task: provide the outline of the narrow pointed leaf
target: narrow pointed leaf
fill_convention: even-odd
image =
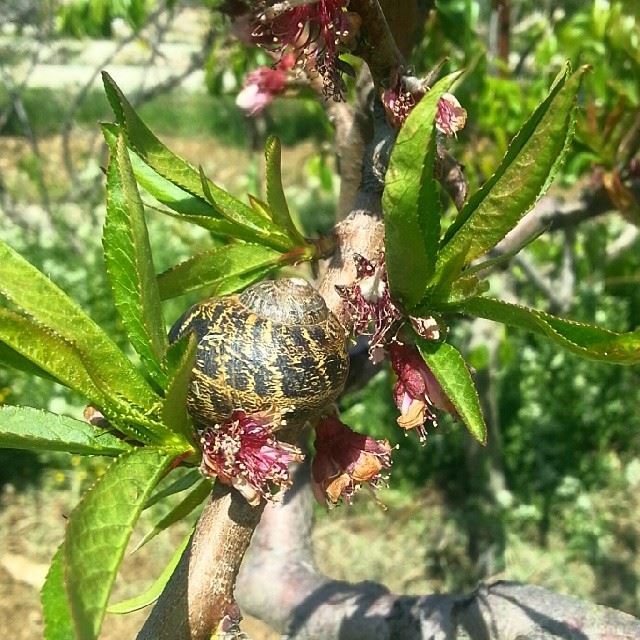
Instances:
[[[162,364],[168,344],[143,208],[132,171],[124,139],[121,134],[110,149],[110,159],[107,171],[107,212],[104,225],[103,242],[105,259],[116,306],[131,343],[154,379],[163,388],[166,383],[166,375]]]
[[[145,163],[135,151],[128,148],[129,157],[136,181],[145,191],[159,202],[169,208],[168,210],[156,207],[152,209],[182,221],[200,226],[218,235],[223,235],[238,239],[249,241],[257,239],[255,233],[228,221],[203,197],[196,196],[181,188],[162,176]],[[114,146],[118,136],[122,130],[119,125],[110,123],[102,123],[103,134],[109,146]]]
[[[460,74],[455,72],[436,83],[414,108],[400,130],[392,152],[386,176],[383,203],[385,226],[385,255],[390,287],[393,294],[409,307],[418,303],[424,295],[426,286],[434,271],[440,236],[440,199],[433,172],[435,164],[436,142],[435,119],[440,98],[449,89]]]
[[[4,343],[0,342],[0,364],[22,371],[31,375],[51,380],[56,379],[43,369],[39,367],[22,355]]]
[[[193,533],[193,528],[185,537],[175,550],[169,562],[158,577],[148,588],[138,595],[134,597],[109,606],[107,610],[108,613],[121,614],[126,614],[141,609],[154,603],[159,597],[177,566],[183,553],[187,547]]]
[[[266,169],[265,173],[267,197],[267,202],[271,212],[272,220],[280,227],[285,230],[288,234],[297,244],[304,240],[292,220],[284,192],[281,173],[281,147],[279,139],[273,135],[267,139],[265,146],[265,157]]]
[[[129,148],[128,152],[135,178],[139,185],[152,196],[160,202],[180,214],[218,218],[219,214],[213,206],[202,197],[196,196],[181,188],[162,176],[145,163],[135,151]],[[112,123],[102,123],[101,128],[107,144],[111,147],[115,146],[115,142],[123,130],[119,125]]]
[[[250,194],[249,193],[248,198],[252,209],[268,220],[272,220],[272,213],[269,205],[260,199]]]
[[[162,143],[155,136],[142,121],[109,74],[103,72],[102,77],[107,98],[113,110],[118,123],[126,133],[129,146],[152,168],[159,174],[190,193],[204,199],[199,173],[196,168],[172,152]]]
[[[87,364],[85,357],[76,346],[50,330],[42,326],[29,317],[18,314],[0,307],[0,340],[50,375],[60,383],[84,395],[87,400],[115,418],[123,418],[114,424],[118,430],[136,440],[149,443],[169,442],[174,436],[159,423],[155,423],[138,407],[122,401],[119,397],[108,397],[103,390],[109,388],[108,382],[101,378],[102,370]]]
[[[239,227],[244,227],[252,231],[255,237],[262,244],[285,250],[293,246],[293,242],[273,222],[271,218],[267,218],[249,206],[231,196],[207,178],[201,166],[199,168],[202,191],[207,201],[218,209],[221,215],[229,221]]]
[[[434,276],[428,287],[427,294],[420,304],[428,306],[432,300],[439,300],[447,297],[455,280],[459,278],[464,267],[465,261],[465,253],[462,251],[458,253],[452,254],[449,260],[441,264],[440,268]],[[470,241],[466,241],[465,247],[470,247]]]
[[[164,517],[147,533],[136,547],[136,551],[146,544],[152,539],[170,526],[185,518],[204,502],[211,492],[212,485],[210,479],[202,478],[200,482],[185,496],[181,502],[177,505]]]
[[[429,304],[415,312],[418,317],[425,316],[438,310],[443,307],[446,309],[453,305],[462,303],[471,298],[483,295],[490,289],[490,283],[486,280],[479,280],[475,275],[469,275],[471,276],[458,278],[446,291],[446,296],[442,298],[430,300]]]
[[[198,341],[192,333],[183,338],[188,343],[171,379],[168,384],[161,410],[162,419],[165,425],[184,439],[188,443],[195,445],[195,431],[187,409],[187,398],[194,366]]]
[[[283,263],[283,254],[267,247],[251,244],[231,244],[209,250],[181,263],[158,276],[158,281],[161,298],[166,299],[178,296],[190,291],[210,286],[214,294],[224,295],[244,287],[253,282],[260,279]]]
[[[469,199],[445,236],[443,248],[440,252],[437,269],[454,254],[465,251],[466,242],[472,241],[466,253],[466,263],[484,254],[497,244],[533,206],[537,200],[547,189],[563,160],[573,135],[575,102],[584,69],[569,77],[569,68],[553,87],[549,95],[534,112],[515,137],[495,174]]]
[[[85,495],[80,503],[70,515],[64,546],[66,583],[76,634],[83,640],[92,640],[98,638],[111,590],[133,528],[145,503],[154,488],[176,454],[148,447],[124,454],[114,462]]]
[[[194,468],[189,470],[183,475],[158,491],[152,495],[146,503],[144,508],[147,509],[165,498],[188,489],[202,479],[202,475],[199,470]]]
[[[29,407],[20,406],[2,405],[0,409],[0,448],[12,448],[36,450],[61,451],[83,455],[117,456],[126,451],[130,450],[130,446],[106,430],[97,428],[86,422]]]
[[[255,212],[247,205],[235,198],[206,178],[202,178],[200,172],[190,164],[172,152],[146,127],[110,76],[104,72],[102,73],[106,94],[119,123],[126,133],[128,146],[139,155],[141,159],[157,173],[187,192],[209,202],[220,215],[236,225],[252,231],[254,240],[259,240],[267,244],[287,249],[291,244],[275,225]]]
[[[41,598],[44,626],[44,640],[76,640],[77,637],[74,630],[69,603],[66,592],[64,574],[64,545],[61,545],[54,555],[41,592]]]
[[[598,327],[554,316],[544,312],[486,297],[477,297],[454,307],[455,310],[527,330],[545,336],[569,351],[586,358],[620,364],[636,364],[640,362],[640,331],[620,334]]]
[[[436,343],[418,338],[417,346],[424,360],[440,385],[454,406],[470,433],[482,444],[486,444],[486,437],[487,431],[476,388],[464,359],[456,348],[446,343]]]
[[[94,371],[96,380],[100,380],[102,390],[106,393],[129,399],[145,409],[152,409],[159,399],[147,382],[104,331],[70,298],[50,280],[0,239],[0,294],[12,302],[26,314],[74,346],[81,355],[86,366]]]
[[[91,402],[102,407],[105,403],[105,397],[88,370],[77,348],[62,337],[39,324],[29,317],[18,314],[8,309],[0,308],[0,341],[62,384],[85,396]]]

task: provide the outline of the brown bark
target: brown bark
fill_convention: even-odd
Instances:
[[[268,505],[238,577],[236,597],[243,611],[263,620],[290,640],[542,640],[631,640],[640,637],[640,621],[624,613],[566,596],[535,586],[503,581],[481,584],[474,592],[464,595],[451,594],[412,596],[392,594],[382,584],[367,582],[354,584],[330,579],[315,571],[310,543],[313,498],[307,482],[308,470],[303,466],[294,475],[294,484],[281,505]]]
[[[138,640],[208,640],[223,618],[229,611],[233,603],[233,590],[238,570],[264,506],[251,507],[239,492],[217,483],[193,534],[190,544],[184,552],[176,569],[138,636]]]

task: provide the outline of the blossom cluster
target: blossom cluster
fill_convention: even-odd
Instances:
[[[351,40],[358,24],[357,15],[347,11],[348,0],[319,0],[278,10],[261,1],[249,6],[238,0],[225,3],[224,9],[233,20],[233,31],[242,41],[259,46],[270,52],[277,59],[273,67],[262,67],[248,74],[236,103],[250,115],[255,115],[285,90],[291,71],[302,68],[311,77],[320,77],[324,95],[335,100],[343,100],[345,89],[342,73],[351,69],[339,56],[341,48]]]
[[[335,287],[342,300],[345,313],[355,335],[369,335],[369,351],[371,359],[376,363],[388,355],[397,378],[393,393],[395,402],[400,414],[397,421],[399,426],[406,430],[415,429],[421,441],[426,439],[426,425],[437,426],[436,409],[443,410],[458,418],[457,412],[433,374],[416,348],[402,343],[398,338],[399,332],[407,320],[418,335],[427,340],[438,340],[440,336],[439,326],[433,317],[406,317],[391,297],[388,284],[388,280],[383,254],[375,262],[356,254],[354,258],[356,270],[356,278],[352,284]]]
[[[251,505],[258,505],[262,498],[271,499],[281,496],[281,492],[276,494],[271,490],[274,486],[283,489],[291,484],[289,464],[302,461],[303,455],[299,448],[287,443],[278,441],[274,434],[282,424],[282,414],[276,410],[259,413],[248,414],[238,408],[222,423],[205,427],[200,434],[200,442],[203,454],[201,466],[201,472],[235,488],[244,496]]]
[[[409,77],[398,75],[392,87],[384,91],[382,95],[382,101],[390,124],[397,128],[402,126],[415,106],[429,90],[413,77],[409,83]],[[439,132],[449,137],[454,136],[466,125],[467,113],[455,96],[450,93],[444,93],[438,102],[435,120],[436,127]]]
[[[341,74],[352,69],[340,58],[341,49],[347,48],[355,39],[361,25],[358,14],[348,11],[349,0],[319,0],[277,10],[263,2],[257,2],[253,8],[239,0],[227,0],[226,11],[233,19],[235,33],[244,42],[262,47],[275,55],[276,63],[271,67],[264,66],[248,73],[235,103],[249,115],[253,116],[259,113],[279,95],[285,91],[292,71],[302,67],[308,74],[321,76],[325,96],[339,101],[344,99],[345,84]],[[381,97],[389,122],[396,127],[400,128],[414,107],[429,90],[417,79],[398,72],[391,86],[383,92]],[[436,127],[445,136],[454,136],[466,123],[466,111],[452,94],[446,92],[439,101],[436,117]]]

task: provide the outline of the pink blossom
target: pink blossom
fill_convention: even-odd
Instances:
[[[300,462],[303,458],[301,451],[295,446],[277,440],[273,435],[282,422],[282,415],[277,411],[248,414],[241,410],[235,410],[225,422],[204,429],[199,437],[203,452],[201,468],[203,474],[235,487],[247,500],[252,505],[258,505],[263,497],[270,500],[280,497],[281,492],[274,496],[270,487],[274,485],[283,489],[289,486],[291,482],[288,465],[294,462]]]
[[[258,16],[257,23],[252,35],[254,43],[273,51],[283,53],[287,50],[293,50],[297,59],[307,63],[307,68],[313,68],[323,78],[325,96],[342,99],[344,91],[344,82],[341,77],[338,50],[340,44],[345,41],[353,29],[352,15],[345,10],[349,0],[319,0],[314,3],[298,6],[277,14],[270,9],[263,10]]]
[[[369,483],[376,488],[384,479],[380,472],[391,467],[391,448],[387,440],[377,440],[355,432],[341,422],[335,414],[324,418],[316,427],[315,454],[312,464],[312,487],[316,498],[319,502],[331,505],[337,504],[341,498],[350,503],[354,494],[362,484]]]
[[[284,55],[274,67],[262,66],[250,72],[245,79],[244,87],[236,97],[236,105],[249,115],[254,116],[264,110],[273,100],[276,96],[284,92],[287,86],[288,72],[295,66],[295,58],[291,55]]]
[[[396,80],[393,86],[383,92],[382,101],[390,124],[396,128],[400,128],[415,106],[424,94],[424,89],[411,91],[407,88],[405,80],[402,76],[398,75]]]
[[[445,410],[458,419],[458,414],[455,408],[415,347],[393,343],[389,347],[392,366],[398,378],[393,392],[396,405],[401,413],[397,420],[400,427],[407,430],[415,428],[421,440],[425,439],[427,434],[425,426],[427,422],[436,428],[437,424],[435,409]]]
[[[385,90],[382,96],[382,101],[386,111],[388,119],[391,125],[398,128],[402,126],[415,106],[426,94],[424,89],[414,81],[415,87],[409,89],[407,85],[407,78],[399,76],[393,87]],[[435,122],[437,130],[448,136],[453,136],[466,125],[467,112],[452,93],[444,93],[438,102]]]
[[[450,93],[446,93],[439,99],[436,117],[436,128],[441,132],[448,136],[453,136],[466,125],[467,112],[460,104],[456,97]]]
[[[371,335],[369,353],[374,360],[378,359],[380,347],[388,340],[393,328],[402,315],[390,296],[383,253],[377,262],[370,261],[357,253],[354,257],[356,265],[356,278],[353,284],[349,285],[336,286],[337,291],[342,300],[346,311],[353,325],[354,335]]]

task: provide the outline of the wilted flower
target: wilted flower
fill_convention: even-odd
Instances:
[[[425,93],[424,88],[420,87],[416,87],[412,92],[407,86],[405,76],[398,75],[392,87],[384,91],[382,97],[382,101],[390,124],[396,128],[400,128],[412,110]]]
[[[391,125],[398,128],[402,126],[417,103],[426,95],[426,91],[417,79],[399,75],[393,86],[385,91],[382,96],[382,101],[386,111],[388,119]],[[438,102],[435,122],[437,130],[448,136],[453,136],[466,125],[467,112],[452,93],[445,93]]]
[[[438,130],[448,136],[453,136],[466,125],[467,112],[460,104],[456,97],[450,93],[446,93],[439,99],[435,123]]]
[[[391,467],[391,448],[387,440],[376,440],[368,436],[356,433],[340,421],[336,415],[331,415],[324,418],[316,427],[315,454],[312,464],[312,486],[315,497],[319,502],[331,505],[338,503],[341,498],[350,503],[355,492],[363,483],[369,483],[376,488],[383,480],[380,472]]]
[[[385,342],[393,326],[403,316],[390,297],[386,270],[383,253],[377,262],[371,261],[356,253],[354,257],[356,265],[356,279],[352,285],[335,286],[337,291],[353,324],[353,330],[356,335],[366,335],[369,330],[371,336],[369,350],[373,359],[377,360],[381,345]]]
[[[250,72],[245,78],[244,87],[236,97],[236,105],[251,116],[257,115],[272,102],[275,97],[285,91],[287,85],[288,73],[295,65],[295,58],[291,53],[282,57],[274,67],[262,66]]]
[[[252,36],[254,43],[273,51],[283,53],[288,49],[293,49],[297,59],[303,59],[323,77],[325,95],[342,100],[344,89],[344,83],[340,74],[341,66],[338,57],[338,46],[347,39],[353,27],[354,17],[345,10],[349,0],[318,0],[317,2],[293,7],[285,11],[277,12],[268,7],[260,11]]]
[[[399,426],[407,430],[415,428],[421,440],[426,438],[425,424],[429,422],[433,427],[437,426],[437,418],[434,409],[445,410],[457,418],[458,414],[455,408],[415,347],[394,343],[389,346],[392,366],[398,378],[394,390],[394,400],[401,413],[397,420]]]
[[[279,486],[281,490],[289,486],[291,482],[288,465],[293,462],[300,462],[303,458],[301,451],[295,446],[277,440],[272,433],[282,424],[282,415],[277,411],[248,414],[241,410],[235,410],[225,422],[206,428],[200,433],[200,441],[203,451],[201,470],[204,475],[217,478],[222,482],[234,487],[254,506],[260,503],[261,498],[274,499],[281,494],[274,495],[271,490],[271,485]]]

